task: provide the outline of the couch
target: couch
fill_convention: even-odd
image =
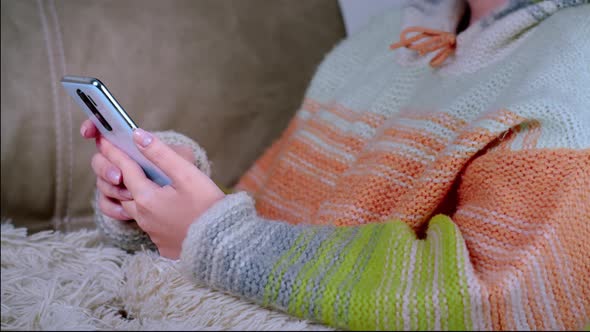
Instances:
[[[138,125],[149,130],[174,130],[195,139],[206,150],[213,165],[213,179],[222,186],[230,187],[284,128],[298,107],[307,84],[321,59],[345,34],[337,0],[197,0],[132,0],[120,1],[60,0],[2,0],[1,5],[1,217],[32,232],[47,230],[70,231],[93,227],[91,200],[95,181],[88,162],[95,150],[91,142],[83,141],[78,132],[84,115],[60,86],[59,79],[66,74],[98,77],[106,84]]]

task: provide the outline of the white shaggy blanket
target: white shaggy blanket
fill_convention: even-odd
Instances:
[[[95,230],[84,230],[68,233],[47,231],[28,236],[25,228],[14,228],[9,222],[1,225],[1,330],[331,330],[323,326],[292,318],[282,313],[266,309],[226,294],[198,286],[183,278],[175,268],[173,263],[150,252],[141,252],[134,255],[102,244],[100,233]]]

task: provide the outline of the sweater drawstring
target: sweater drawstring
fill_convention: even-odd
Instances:
[[[413,26],[403,30],[400,35],[400,41],[391,45],[390,49],[395,49],[403,47],[416,51],[422,56],[433,51],[440,50],[431,60],[429,64],[433,67],[438,67],[455,51],[456,45],[456,37],[454,34],[444,31],[426,28],[425,27]],[[408,34],[413,32],[418,33],[410,38],[406,38]],[[429,39],[420,43],[416,43],[419,39]]]

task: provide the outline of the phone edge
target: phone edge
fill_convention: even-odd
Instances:
[[[65,83],[86,84],[91,85],[97,88],[107,99],[115,109],[122,117],[132,130],[139,128],[131,118],[125,111],[121,105],[116,101],[115,97],[111,94],[106,85],[101,82],[98,78],[78,76],[67,75],[62,77],[61,82]]]

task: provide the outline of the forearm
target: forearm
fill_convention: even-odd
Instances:
[[[477,294],[468,285],[467,279],[475,280],[464,243],[455,225],[446,216],[432,219],[425,241],[417,239],[414,232],[404,223],[396,222],[349,227],[298,225],[269,221],[257,216],[252,200],[243,192],[227,197],[215,205],[193,224],[184,243],[181,259],[184,270],[196,280],[215,288],[245,297],[261,304],[272,306],[298,316],[344,328],[357,329],[461,329],[485,328],[482,321],[472,321],[470,303],[479,303],[481,309],[481,293]]]

